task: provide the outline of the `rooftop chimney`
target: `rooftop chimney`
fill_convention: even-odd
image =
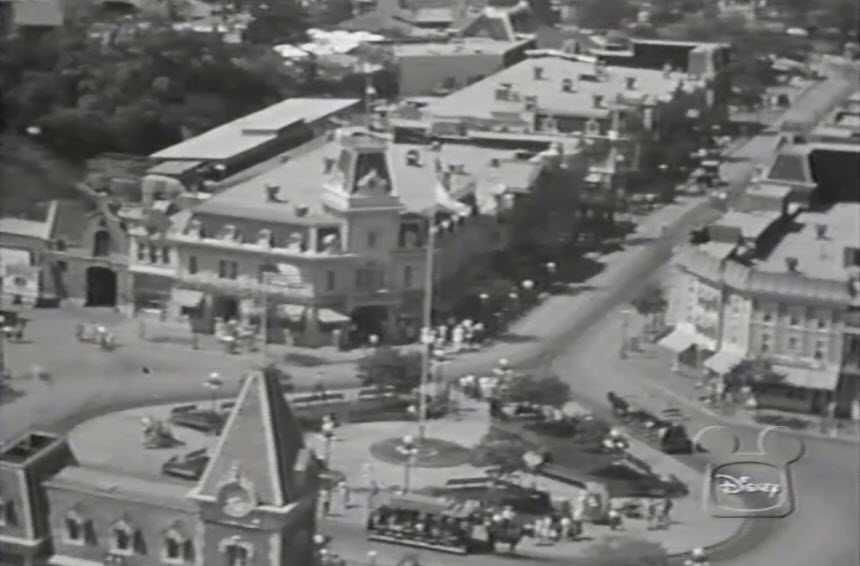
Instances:
[[[796,257],[786,257],[785,260],[786,266],[789,272],[796,272],[798,268],[799,261]]]
[[[823,240],[827,239],[827,224],[816,224],[816,234],[818,240]]]
[[[636,86],[636,77],[628,76],[630,77],[626,77],[626,86],[627,90],[634,90]]]
[[[594,94],[593,97],[593,102],[594,108],[601,108],[603,105],[604,96],[599,94]]]
[[[280,186],[272,184],[270,184],[265,187],[267,198],[267,202],[281,202],[280,197],[279,199]]]
[[[534,80],[539,81],[543,79],[543,71],[544,71],[543,67],[539,66],[534,66],[533,69],[534,76]]]
[[[303,217],[307,215],[309,211],[309,207],[305,205],[296,205],[295,208],[295,212],[296,216],[301,217]]]
[[[327,174],[331,173],[334,167],[335,163],[335,159],[331,157],[324,157],[323,161],[324,163],[324,172]]]
[[[497,157],[492,157],[490,161],[490,166],[496,168],[500,167],[501,163],[501,160]]]

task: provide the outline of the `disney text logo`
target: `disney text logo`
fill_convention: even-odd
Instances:
[[[720,482],[717,487],[722,493],[732,495],[742,493],[766,493],[772,498],[777,496],[782,490],[782,486],[777,483],[761,483],[757,484],[752,482],[750,476],[742,476],[739,478],[725,474],[715,474],[714,479]]]

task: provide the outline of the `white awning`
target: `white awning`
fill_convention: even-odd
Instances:
[[[342,323],[350,322],[351,320],[349,317],[328,308],[324,308],[318,310],[317,317],[318,321],[325,324]]]
[[[20,249],[0,247],[0,276],[11,274],[11,271],[7,273],[7,268],[20,265],[29,266],[31,265],[31,254],[29,251]]]
[[[660,340],[657,344],[679,354],[689,348],[696,342],[696,334],[694,329],[691,325],[683,324],[676,325],[672,332]]]
[[[830,391],[834,391],[838,385],[839,377],[839,370],[834,368],[818,369],[777,365],[772,366],[773,372],[784,377],[782,384],[804,388]]]
[[[171,300],[182,307],[193,308],[199,306],[203,299],[204,295],[202,292],[194,290],[182,289],[173,289],[171,292]]]
[[[278,314],[283,317],[295,321],[300,320],[304,313],[306,307],[302,305],[286,304],[280,304],[277,308]]]
[[[728,373],[738,365],[745,358],[742,352],[722,349],[705,361],[704,366],[709,369],[720,375],[724,375]]]

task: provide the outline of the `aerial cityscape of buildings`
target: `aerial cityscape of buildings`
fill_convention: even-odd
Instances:
[[[693,436],[712,425],[729,425],[746,444],[766,425],[789,427],[812,455],[798,462],[800,486],[811,494],[820,476],[847,493],[820,492],[840,516],[839,541],[821,563],[840,566],[856,552],[856,519],[846,505],[859,496],[846,475],[860,438],[860,68],[855,42],[807,53],[737,53],[737,35],[679,39],[648,23],[665,9],[657,2],[632,2],[624,26],[594,31],[573,23],[588,18],[591,3],[331,0],[305,9],[312,25],[302,40],[265,44],[272,61],[321,92],[294,91],[211,128],[181,128],[181,141],[145,153],[106,151],[74,163],[82,174],[45,199],[12,190],[28,207],[0,213],[0,566],[290,565],[496,564],[503,545],[525,563],[592,564],[594,559],[653,559],[659,565],[800,565],[778,545],[820,521],[801,508],[758,547],[746,523],[705,514],[700,483],[727,461]],[[141,1],[104,4],[124,15],[90,31],[104,53],[131,46],[151,25],[208,38],[207,61],[261,33],[261,12],[284,17],[269,7],[220,6],[192,1],[168,8]],[[69,25],[67,8],[45,0],[0,0],[0,35],[8,45],[27,45]],[[778,20],[763,3],[717,1],[699,16],[757,31]],[[769,77],[753,103],[739,102],[751,74],[746,65]],[[17,135],[38,146],[54,129],[16,121]],[[154,100],[170,100],[170,79],[148,76]],[[782,26],[774,35],[804,41],[822,30]],[[415,563],[394,560],[398,546],[413,547]]]

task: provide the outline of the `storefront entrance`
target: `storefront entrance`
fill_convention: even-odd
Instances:
[[[368,342],[370,335],[375,335],[379,337],[380,342],[386,340],[388,316],[388,308],[384,306],[365,306],[354,309],[351,316],[355,327],[350,336],[350,340],[354,343],[363,344]]]
[[[239,305],[239,301],[235,297],[229,296],[219,296],[214,298],[212,312],[213,318],[217,319],[219,318],[228,321],[232,319],[239,319],[240,314]]]
[[[103,267],[89,267],[86,272],[87,289],[86,294],[86,306],[115,306],[117,298],[117,275],[113,270]]]

